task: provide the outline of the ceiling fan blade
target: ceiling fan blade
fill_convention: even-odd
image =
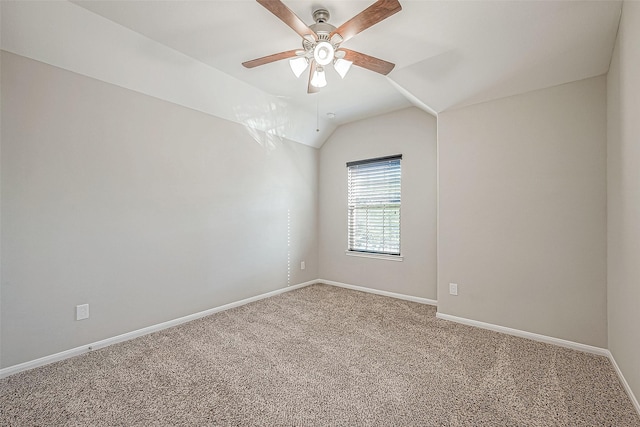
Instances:
[[[247,68],[252,68],[263,65],[280,60],[288,58],[296,57],[297,50],[290,50],[288,51],[282,52],[263,57],[248,61],[242,63],[243,66]]]
[[[352,61],[354,65],[385,75],[387,75],[395,66],[395,64],[355,51],[350,50],[348,49],[340,48],[340,50],[345,52],[344,60]]]
[[[312,60],[310,64],[309,74],[308,87],[308,93],[311,94],[319,92],[320,89],[316,87],[311,84],[311,81],[316,70],[316,62]]]
[[[330,39],[335,34],[339,34],[342,38],[344,42],[361,32],[400,11],[402,8],[398,0],[378,0],[378,1],[336,29],[330,35]]]
[[[318,40],[317,36],[314,31],[309,28],[298,16],[279,0],[258,0],[256,1],[268,10],[291,28],[302,37],[311,36],[315,42]]]

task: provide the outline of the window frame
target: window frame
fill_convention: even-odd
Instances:
[[[402,184],[402,154],[393,155],[347,162],[347,246],[346,255],[363,257],[368,258],[376,258],[394,261],[403,261],[401,242],[401,213],[402,199],[401,194]],[[358,248],[354,241],[357,231],[353,229],[355,220],[353,217],[354,210],[366,210],[368,206],[352,201],[356,196],[352,194],[352,189],[353,185],[352,178],[353,168],[362,165],[368,165],[377,164],[382,168],[390,162],[397,163],[397,171],[390,168],[389,170],[393,176],[386,181],[383,191],[375,195],[384,197],[376,205],[383,210],[380,218],[383,224],[388,219],[394,220],[397,218],[397,229],[393,228],[397,233],[397,242],[393,245],[394,249],[397,243],[397,252],[390,250],[373,250],[368,247],[362,248]],[[393,206],[397,204],[397,209],[397,217],[393,215],[385,216],[384,209],[388,206]],[[382,244],[386,247],[385,238],[383,235]],[[393,182],[395,177],[398,183]],[[391,196],[396,196],[392,199],[391,200]],[[383,193],[387,190],[387,194]],[[384,236],[385,231],[382,232]]]

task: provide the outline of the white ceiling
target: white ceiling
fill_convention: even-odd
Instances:
[[[250,69],[240,66],[243,61],[301,47],[301,39],[296,33],[254,0],[229,1],[73,1],[77,5],[252,86],[313,117],[317,110],[324,121],[328,112],[336,114],[329,127],[414,104],[435,114],[448,109],[600,75],[607,72],[619,22],[621,1],[444,1],[400,0],[403,10],[344,43],[344,47],[396,63],[395,69],[386,77],[354,66],[343,81],[332,69],[328,73],[328,86],[317,95],[306,94],[306,76],[296,79],[285,60]],[[331,12],[330,24],[338,26],[370,5],[374,1],[316,0],[283,0],[306,24],[312,24],[311,12],[321,6]],[[301,142],[318,147],[329,136],[326,132],[318,140]],[[144,46],[137,46],[143,55]]]

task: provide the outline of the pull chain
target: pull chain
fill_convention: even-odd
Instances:
[[[319,98],[318,96],[317,103],[317,108],[316,115],[317,123],[316,132],[319,132]]]

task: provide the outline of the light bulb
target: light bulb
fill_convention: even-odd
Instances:
[[[342,78],[344,78],[348,72],[352,64],[352,61],[347,60],[338,58],[340,59],[335,60],[334,64],[334,68],[341,77]]]
[[[318,88],[325,87],[327,84],[325,73],[323,68],[322,67],[318,67],[314,73],[314,74],[311,81],[311,85]]]
[[[302,57],[296,57],[298,58],[291,59],[289,62],[291,68],[293,72],[297,78],[302,74],[307,67],[308,66],[308,62],[306,58]]]
[[[327,65],[333,61],[334,57],[334,50],[333,46],[329,43],[325,41],[321,41],[315,46],[314,51],[314,58],[316,62],[320,65]]]

